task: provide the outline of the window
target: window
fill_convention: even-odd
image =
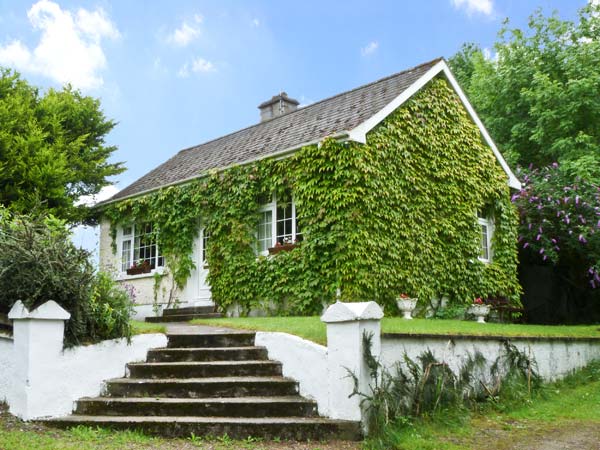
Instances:
[[[202,265],[206,267],[208,265],[207,254],[207,246],[210,239],[210,233],[205,227],[202,231],[202,253],[201,257]]]
[[[160,255],[153,230],[153,226],[147,223],[143,224],[124,226],[121,230],[121,244],[120,248],[121,262],[121,272],[125,272],[135,264],[139,265],[146,262],[152,270],[164,266],[164,257]]]
[[[296,215],[296,208],[291,195],[286,195],[277,200],[274,196],[263,203],[261,207],[257,232],[257,250],[259,254],[267,254],[269,249],[278,244],[292,244],[302,240],[302,234],[300,231]]]
[[[492,258],[492,249],[493,223],[492,219],[484,217],[481,213],[478,213],[478,222],[480,229],[480,254],[478,259],[484,262],[491,262]]]

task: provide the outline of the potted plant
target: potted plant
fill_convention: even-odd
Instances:
[[[152,269],[148,260],[141,260],[138,262],[134,261],[134,262],[131,267],[126,270],[127,275],[136,275],[146,273],[150,273]]]
[[[398,308],[402,311],[404,319],[412,319],[412,313],[417,305],[418,298],[413,298],[403,292],[396,301]]]
[[[275,246],[268,249],[270,255],[273,255],[279,253],[283,251],[289,251],[295,248],[297,244],[293,242],[291,237],[284,237],[281,242],[279,241],[276,242]]]
[[[475,316],[478,323],[485,323],[485,318],[489,314],[490,310],[490,305],[484,303],[484,301],[479,297],[474,300],[469,312]]]

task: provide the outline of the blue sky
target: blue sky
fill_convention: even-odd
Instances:
[[[123,188],[183,148],[198,144],[257,122],[259,117],[256,106],[281,90],[305,104],[321,99],[440,56],[449,57],[465,42],[476,42],[491,49],[503,20],[508,16],[513,26],[526,27],[528,16],[539,6],[547,13],[556,10],[562,18],[575,18],[577,9],[585,5],[585,0],[520,0],[324,1],[305,0],[300,2],[268,1],[152,1],[130,0],[124,1],[0,0],[0,65],[16,68],[32,83],[44,87],[58,87],[69,81],[87,94],[100,98],[106,115],[119,123],[107,140],[118,147],[113,160],[125,161],[128,170],[115,180],[117,187]]]

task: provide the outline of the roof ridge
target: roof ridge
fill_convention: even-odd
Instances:
[[[438,57],[429,61],[387,76],[379,79],[342,92],[317,101],[308,105],[267,120],[256,123],[240,129],[195,145],[181,149],[174,156],[187,151],[196,149],[206,144],[217,141],[236,134],[267,123],[271,123],[283,117],[288,117],[293,114],[302,111],[330,100],[373,85],[418,69],[424,66],[439,62],[445,58],[442,57]]]

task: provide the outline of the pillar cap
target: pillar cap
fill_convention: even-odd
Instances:
[[[40,320],[68,320],[71,316],[69,313],[54,301],[48,301],[31,311],[28,310],[23,303],[19,300],[12,307],[8,315],[8,319],[15,320],[33,319]]]
[[[320,320],[326,323],[346,322],[364,320],[380,320],[384,315],[383,311],[377,303],[373,301],[367,302],[347,303],[341,302],[337,302],[327,308]]]

